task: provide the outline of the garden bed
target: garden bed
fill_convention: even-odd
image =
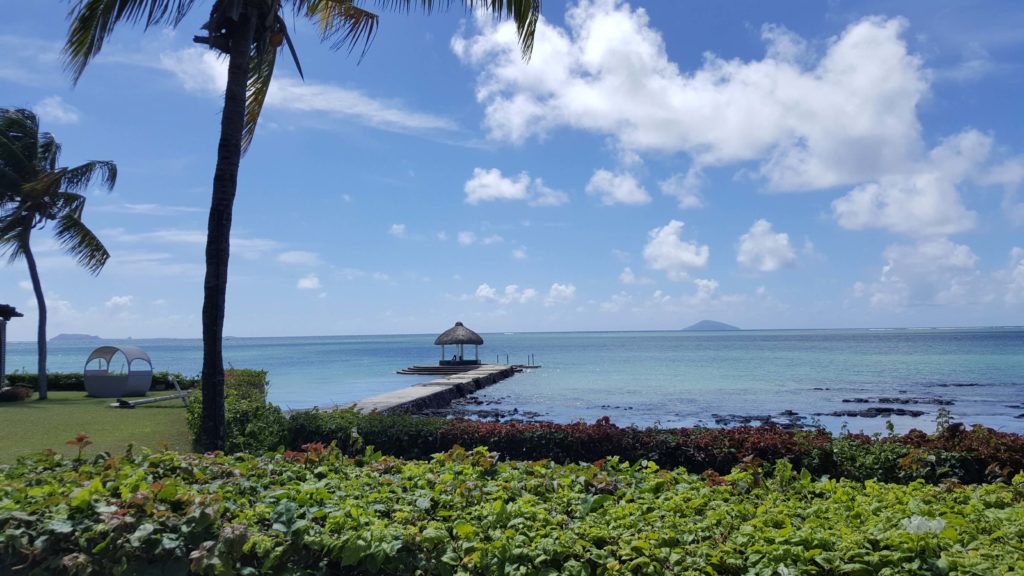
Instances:
[[[764,470],[752,460],[725,477],[664,470],[646,460],[629,466],[613,458],[590,464],[559,465],[551,462],[501,461],[486,449],[454,450],[427,461],[405,461],[367,452],[353,460],[322,444],[305,450],[258,457],[166,453],[80,460],[43,455],[0,470],[0,572],[21,564],[20,574],[235,573],[320,574],[855,574],[1010,574],[1024,569],[1024,475],[1007,484],[969,486],[902,485],[817,478],[782,461]]]

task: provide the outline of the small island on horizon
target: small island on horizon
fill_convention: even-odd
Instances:
[[[53,337],[48,341],[53,342],[71,342],[94,341],[102,340],[102,338],[96,335],[72,333],[62,333]]]
[[[683,329],[683,331],[734,331],[741,330],[740,328],[732,325],[721,322],[710,320],[702,320]]]

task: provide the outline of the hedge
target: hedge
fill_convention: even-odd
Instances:
[[[170,381],[171,377],[175,378],[182,389],[190,389],[200,387],[200,376],[187,377],[179,373],[162,371],[153,373],[153,381],[150,390],[159,391],[175,388]],[[47,385],[49,391],[85,391],[83,373],[69,373],[53,372],[48,374]],[[7,381],[12,385],[28,387],[34,390],[38,390],[38,378],[36,374],[26,373],[7,374]]]
[[[368,452],[353,460],[328,446],[310,444],[304,451],[254,457],[163,453],[71,459],[46,454],[0,469],[0,573],[103,575],[138,574],[298,574],[579,575],[673,574],[768,575],[823,574],[865,575],[1014,574],[1024,571],[1024,474],[1007,484],[955,487],[914,483],[903,485],[818,478],[783,461],[764,468],[754,459],[723,477],[662,469],[648,460],[627,464],[613,458],[590,464],[557,465],[551,462],[500,461],[485,449],[449,451],[428,461],[403,461]]]

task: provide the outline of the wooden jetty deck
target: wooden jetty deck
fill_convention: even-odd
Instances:
[[[446,407],[454,400],[465,396],[512,376],[521,369],[513,365],[501,364],[484,364],[467,371],[422,383],[358,401],[352,407],[361,412],[377,411],[382,413],[413,412],[425,409]]]

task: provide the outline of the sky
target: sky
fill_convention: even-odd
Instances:
[[[282,56],[252,147],[242,161],[234,215],[225,333],[232,336],[440,333],[459,319],[477,331],[672,330],[709,318],[748,328],[808,328],[1024,325],[1024,124],[1020,122],[1024,88],[1024,4],[1014,1],[823,2],[547,0],[530,61],[521,59],[512,24],[465,12],[381,14],[380,31],[365,58],[329,50],[307,23],[289,18],[306,79]],[[113,254],[102,273],[92,277],[57,248],[49,228],[36,233],[33,243],[48,304],[50,334],[81,332],[111,338],[200,337],[205,233],[227,63],[193,41],[209,4],[201,1],[178,29],[118,29],[75,87],[61,68],[60,51],[67,28],[65,2],[0,0],[0,106],[33,108],[63,146],[63,164],[112,159],[120,172],[114,191],[91,190],[83,218]],[[11,340],[34,340],[36,308],[25,262],[0,263],[0,298],[26,314],[7,326]]]

